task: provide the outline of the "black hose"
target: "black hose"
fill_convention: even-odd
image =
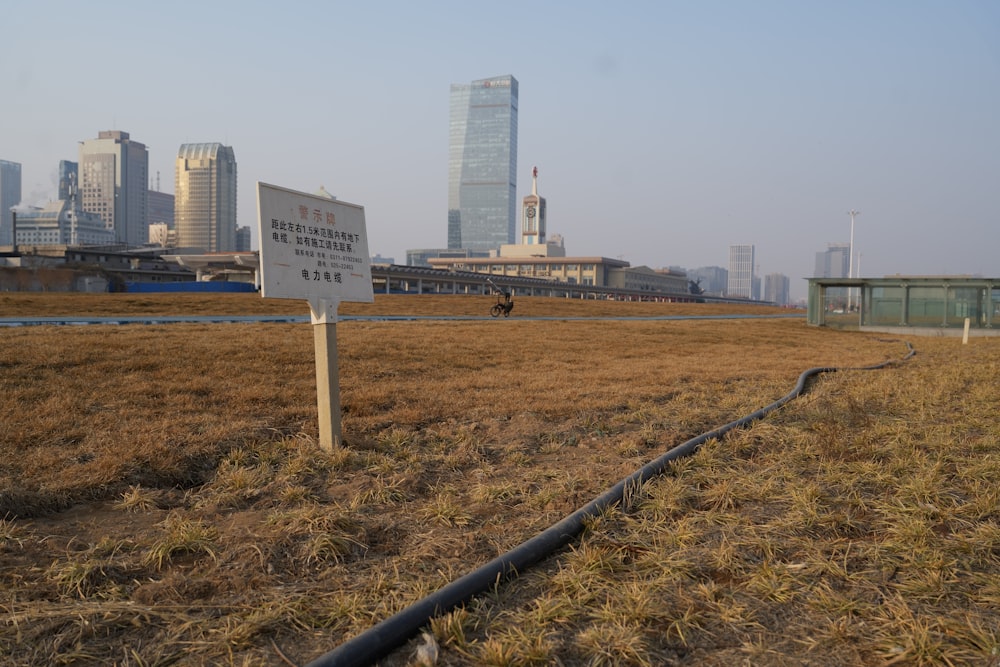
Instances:
[[[612,488],[541,533],[472,572],[458,579],[327,653],[308,663],[307,667],[367,666],[404,643],[433,618],[448,612],[522,571],[566,545],[584,530],[586,521],[622,500],[629,489],[637,489],[647,480],[662,474],[670,462],[693,453],[703,444],[730,431],[750,424],[802,394],[809,379],[819,374],[841,370],[871,370],[883,368],[897,362],[890,360],[875,365],[857,368],[817,367],[803,372],[790,393],[762,409],[680,444],[621,481]],[[909,352],[901,360],[908,359],[916,353],[910,344],[906,343]]]

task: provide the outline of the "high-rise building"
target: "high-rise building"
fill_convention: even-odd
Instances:
[[[478,251],[495,251],[502,245],[514,243],[516,228],[516,199],[518,82],[512,75],[507,75],[474,81],[470,84],[452,84],[450,91],[448,220],[448,248]]]
[[[843,278],[848,277],[850,266],[850,244],[838,244],[830,243],[826,251],[816,253],[814,277],[819,278]]]
[[[764,281],[764,300],[779,305],[788,305],[790,302],[790,281],[787,275],[777,273],[773,273],[765,276]]]
[[[233,249],[237,252],[250,252],[252,249],[252,241],[251,228],[248,226],[242,226],[237,228],[236,233],[236,247]]]
[[[148,190],[148,220],[150,225],[160,223],[166,224],[167,228],[171,230],[174,229],[174,217],[175,199],[174,195],[153,190]]]
[[[79,176],[78,191],[82,210],[97,214],[114,233],[115,242],[133,246],[145,244],[148,240],[147,203],[148,177],[148,152],[144,144],[131,140],[128,133],[115,130],[99,132],[98,138],[81,142],[79,150]]]
[[[58,200],[70,200],[77,192],[79,181],[79,163],[66,160],[60,160],[59,165]]]
[[[0,245],[7,246],[14,246],[13,217],[12,208],[21,203],[22,190],[21,171],[21,164],[0,159]]]
[[[688,278],[693,281],[702,289],[704,294],[722,296],[726,292],[728,281],[728,271],[724,268],[716,266],[707,266],[687,271]]]
[[[231,252],[236,250],[237,216],[237,167],[233,149],[218,143],[183,144],[179,150],[176,162],[175,203],[174,217],[178,246],[184,248],[198,248],[205,252]]]
[[[728,272],[727,295],[731,297],[753,298],[754,294],[755,262],[755,247],[751,245],[730,245],[729,250],[729,263]]]

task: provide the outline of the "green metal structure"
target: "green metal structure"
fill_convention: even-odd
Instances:
[[[963,329],[967,318],[971,329],[1000,333],[1000,279],[963,276],[938,276],[924,277],[893,276],[881,278],[809,278],[807,320],[810,325],[866,329],[911,328],[948,330]]]

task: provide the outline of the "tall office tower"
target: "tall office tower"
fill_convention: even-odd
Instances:
[[[729,249],[729,263],[728,272],[727,295],[731,297],[753,298],[755,259],[755,247],[751,245],[731,245]]]
[[[14,246],[13,214],[11,209],[21,203],[22,192],[21,171],[21,164],[0,159],[0,245],[7,246]]]
[[[787,275],[777,273],[773,273],[765,276],[764,281],[764,300],[779,305],[787,305],[790,301],[790,281]]]
[[[127,132],[117,131],[100,131],[97,139],[81,141],[79,151],[79,180],[78,187],[81,210],[98,214],[110,229],[114,230],[116,243],[134,246],[145,244],[148,240],[147,204],[148,162],[148,152],[144,144],[131,140]]]
[[[847,278],[850,266],[850,244],[836,244],[830,243],[826,251],[816,253],[815,271],[813,277],[822,278]]]
[[[517,148],[518,82],[513,76],[507,75],[474,81],[470,84],[451,84],[450,95],[448,221],[448,248],[481,251],[498,250],[501,245],[514,243],[516,227],[516,184]]]
[[[546,228],[547,208],[545,198],[538,195],[537,190],[537,182],[538,170],[535,166],[532,171],[532,193],[523,198],[522,209],[522,245],[546,245]]]
[[[231,252],[236,250],[237,214],[237,167],[233,149],[218,143],[197,143],[181,145],[176,162],[175,201],[174,219],[178,246],[184,248],[198,248],[206,252]]]

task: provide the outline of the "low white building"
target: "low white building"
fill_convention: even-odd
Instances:
[[[60,245],[102,245],[114,243],[114,232],[98,215],[74,208],[72,200],[59,200],[48,203],[43,207],[23,207],[16,210],[16,243],[21,248],[37,246]]]

